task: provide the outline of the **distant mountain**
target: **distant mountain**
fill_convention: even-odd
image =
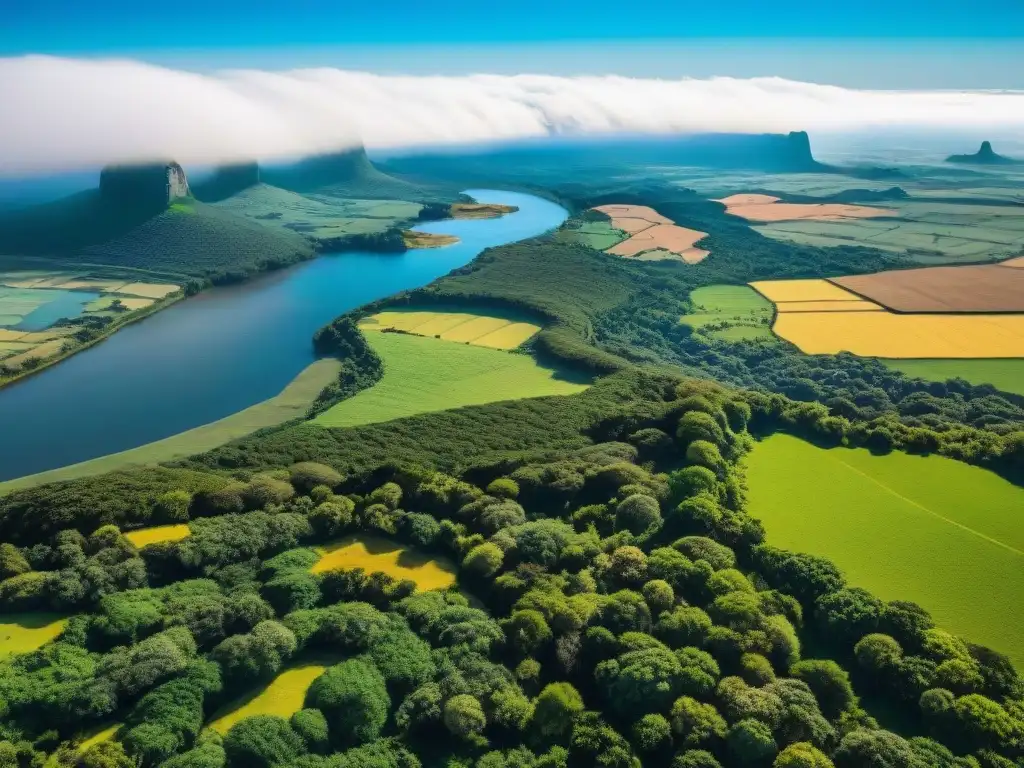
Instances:
[[[261,170],[259,165],[255,160],[251,161],[234,163],[219,166],[213,170],[212,174],[201,182],[192,185],[192,193],[199,200],[212,203],[226,199],[257,185],[261,182]]]
[[[442,190],[429,185],[416,184],[395,177],[381,171],[370,160],[363,147],[307,157],[289,165],[262,165],[259,177],[265,184],[298,193],[357,198],[380,199],[397,199],[415,201],[450,200],[452,196],[451,190]]]
[[[970,155],[952,155],[947,158],[945,162],[963,164],[992,165],[1000,165],[1023,164],[1024,160],[1015,159],[995,153],[990,141],[983,141],[977,153]]]

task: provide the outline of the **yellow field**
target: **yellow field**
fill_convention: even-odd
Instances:
[[[125,537],[136,547],[140,549],[151,544],[168,541],[177,541],[190,536],[190,527],[186,524],[170,524],[145,528],[125,533]]]
[[[161,299],[175,291],[179,290],[179,286],[171,284],[156,284],[135,282],[120,286],[116,292],[120,293],[156,299]]]
[[[270,684],[260,691],[224,707],[221,714],[210,723],[209,727],[223,734],[227,733],[233,725],[245,718],[260,715],[272,715],[288,718],[303,707],[307,690],[314,680],[327,669],[328,664],[306,662],[282,671]]]
[[[110,740],[122,725],[120,723],[116,723],[90,733],[81,740],[77,749],[79,754],[83,753],[92,747],[100,743]]]
[[[66,619],[50,613],[0,614],[0,659],[15,654],[33,651],[60,635],[67,623]]]
[[[7,358],[5,362],[13,366],[22,364],[26,360],[30,358],[38,358],[43,359],[55,355],[60,352],[64,344],[64,340],[60,338],[44,342],[20,354],[13,357]]]
[[[510,318],[459,311],[453,312],[425,311],[396,311],[392,310],[375,314],[364,319],[359,326],[364,330],[375,330],[394,329],[420,336],[431,337],[497,349],[511,349],[519,346],[541,330],[539,325]]]
[[[155,299],[149,298],[121,296],[113,296],[107,295],[93,301],[86,305],[86,311],[91,312],[98,312],[108,309],[114,301],[120,301],[123,306],[132,311],[146,308],[154,303]]]
[[[839,312],[779,313],[772,329],[776,334],[793,343],[807,354],[828,354],[846,351],[863,356],[894,358],[1011,358],[1024,357],[1024,315],[922,315],[862,312]]]
[[[368,573],[381,572],[400,580],[407,579],[414,581],[419,589],[425,590],[446,589],[456,582],[456,570],[455,565],[441,558],[433,558],[385,538],[371,535],[359,535],[348,537],[318,549],[323,555],[311,570],[316,573],[342,568],[349,569],[361,568]]]
[[[773,302],[835,301],[857,299],[855,295],[823,279],[802,279],[796,280],[759,281],[749,283],[754,289]]]
[[[70,280],[59,285],[58,287],[63,289],[70,290],[78,289],[93,290],[103,292],[113,292],[118,290],[128,282],[124,279],[114,280],[88,278],[80,279]]]
[[[11,342],[36,343],[51,340],[64,334],[65,329],[59,329],[33,332],[0,328],[0,342]]]
[[[779,313],[794,312],[851,312],[874,311],[885,311],[882,307],[866,300],[857,299],[853,300],[819,301],[805,301],[777,302],[776,306]]]

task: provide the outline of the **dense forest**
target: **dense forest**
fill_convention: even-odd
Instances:
[[[175,768],[640,768],[1010,768],[1024,764],[1024,683],[1006,656],[946,632],[913,602],[885,601],[851,585],[828,559],[777,549],[747,511],[741,460],[758,436],[783,429],[823,444],[943,454],[1015,476],[1024,470],[1024,408],[1020,398],[962,382],[928,383],[849,355],[805,357],[785,344],[711,342],[682,323],[692,289],[703,285],[905,267],[899,256],[861,248],[811,248],[773,242],[687,190],[653,187],[598,196],[555,190],[578,211],[611,200],[649,205],[681,224],[709,232],[712,255],[699,265],[630,262],[544,237],[486,251],[471,264],[426,287],[360,309],[319,331],[314,347],[344,360],[341,378],[324,392],[314,412],[375,384],[383,366],[356,326],[358,317],[391,305],[498,306],[529,313],[545,325],[523,352],[596,374],[595,386],[578,395],[494,403],[345,430],[292,423],[168,466],[135,469],[19,491],[0,499],[0,612],[46,611],[71,618],[58,640],[0,663],[0,766],[170,767]],[[414,583],[356,569],[313,572],[319,546],[356,532],[381,534],[458,564],[458,586],[446,591],[416,592]],[[224,734],[205,726],[220,709],[310,658],[326,666],[292,716],[261,715],[241,720]],[[138,549],[123,535],[134,528],[188,523],[190,535]],[[81,735],[112,726],[116,738],[79,750]]]

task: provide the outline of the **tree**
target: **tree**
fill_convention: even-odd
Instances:
[[[770,728],[765,724],[757,720],[745,719],[734,724],[727,732],[726,739],[728,749],[739,765],[748,766],[764,765],[776,755],[777,747]]]
[[[847,672],[832,660],[805,660],[793,665],[791,672],[793,676],[805,682],[815,694],[824,714],[831,719],[837,718],[840,714],[855,704],[856,700]]]
[[[832,761],[823,753],[810,743],[804,742],[799,742],[787,746],[777,757],[773,764],[773,768],[834,768]]]
[[[310,523],[316,532],[325,537],[333,537],[343,532],[352,525],[354,518],[354,503],[346,497],[340,496],[324,501],[316,506],[308,515]]]
[[[627,530],[634,534],[638,535],[655,528],[661,524],[661,513],[657,500],[648,495],[632,494],[619,503],[616,509],[615,530]]]
[[[902,649],[897,641],[888,635],[876,633],[864,636],[856,645],[854,651],[858,664],[877,681],[894,669],[902,657]]]
[[[718,761],[711,753],[704,750],[689,750],[679,754],[673,760],[670,768],[721,768],[721,764]]]
[[[531,728],[545,740],[560,740],[571,731],[574,720],[583,710],[584,706],[582,698],[575,688],[568,682],[555,682],[547,685],[535,700]]]
[[[387,719],[391,706],[384,678],[374,665],[361,658],[353,658],[329,668],[311,684],[306,696],[306,706],[320,709],[327,719],[333,743],[341,747],[369,742],[377,738]]]
[[[696,411],[689,411],[681,417],[676,433],[677,440],[683,446],[688,446],[695,441],[705,441],[720,447],[725,446],[725,437],[724,432],[714,417],[707,413]]]
[[[1020,740],[1024,734],[1024,724],[1015,720],[1000,704],[979,694],[970,694],[957,699],[954,705],[954,716],[967,743],[978,749],[984,748],[1003,749]]]
[[[655,634],[671,647],[692,646],[701,646],[712,626],[711,618],[700,608],[688,606],[676,606],[672,611],[664,614],[660,617],[655,628]]]
[[[671,608],[674,602],[675,598],[674,592],[671,586],[666,581],[659,579],[649,581],[643,585],[641,592],[649,607],[653,615],[659,614]]]
[[[500,548],[495,544],[488,542],[474,547],[463,560],[462,567],[468,571],[486,578],[494,575],[503,566],[504,554]]]
[[[299,735],[310,752],[322,754],[327,752],[329,747],[329,726],[323,713],[317,709],[307,708],[297,712],[290,718],[290,724],[294,732]]]
[[[694,561],[705,560],[716,570],[734,568],[737,559],[731,549],[709,538],[701,536],[688,536],[675,541],[671,546]]]
[[[532,655],[544,645],[551,641],[553,635],[544,617],[538,610],[516,610],[503,624],[506,636],[511,644],[524,655]]]
[[[678,736],[678,744],[687,748],[705,745],[714,745],[726,736],[727,724],[713,705],[702,703],[688,696],[683,696],[676,700],[672,707],[670,719],[674,733]]]
[[[32,570],[30,564],[17,547],[9,543],[0,543],[0,580],[3,580],[26,573]]]
[[[444,705],[442,718],[445,725],[452,734],[463,740],[474,742],[478,740],[486,726],[487,720],[480,703],[474,696],[466,694],[459,694],[449,699]]]
[[[290,762],[305,753],[306,749],[301,737],[293,731],[287,720],[276,716],[266,715],[256,715],[244,719],[235,724],[224,738],[224,748],[229,768],[272,768],[277,765]]]
[[[877,630],[884,607],[883,603],[865,590],[855,587],[840,590],[820,597],[816,602],[815,615],[825,634],[852,644],[864,636]]]
[[[106,741],[94,745],[84,752],[77,761],[76,768],[136,768],[136,762],[126,754],[122,745],[115,741]],[[11,768],[16,768],[17,762],[10,763]],[[0,762],[6,768],[7,766]]]
[[[487,494],[497,497],[509,499],[515,499],[519,496],[520,490],[519,486],[513,478],[501,477],[492,481],[488,485],[486,489]]]
[[[893,733],[881,730],[855,730],[843,738],[834,756],[835,768],[930,768],[919,759],[911,746],[907,741]]]
[[[604,688],[606,699],[610,708],[622,716],[633,716],[665,710],[681,691],[682,679],[682,667],[678,658],[665,647],[650,647],[625,653],[616,659],[600,663],[595,672],[598,683]]]
[[[666,747],[671,741],[671,727],[665,717],[659,714],[647,714],[635,723],[633,727],[633,740],[639,750],[646,752],[656,752]]]
[[[293,486],[300,492],[308,492],[314,487],[322,485],[334,489],[342,482],[342,476],[334,469],[325,465],[314,462],[300,462],[290,467],[290,479]]]

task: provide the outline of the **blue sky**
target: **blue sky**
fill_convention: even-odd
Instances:
[[[240,66],[275,68],[328,65],[392,72],[452,74],[465,71],[618,74],[645,76],[773,75],[860,87],[1024,88],[1024,2],[1024,0],[858,0],[846,4],[829,0],[750,0],[649,2],[541,0],[463,2],[416,0],[299,0],[264,2],[253,0],[174,0],[170,3],[133,0],[1,0],[0,56],[40,53],[85,56],[130,56],[173,66],[200,69]]]

